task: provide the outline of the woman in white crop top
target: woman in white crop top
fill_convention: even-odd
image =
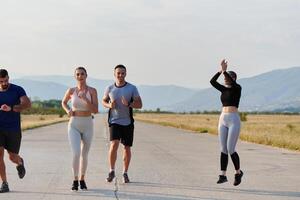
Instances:
[[[78,186],[82,190],[87,190],[85,179],[85,175],[87,167],[88,159],[88,154],[91,144],[93,136],[93,126],[92,113],[98,113],[98,102],[97,93],[96,89],[88,86],[86,82],[87,74],[86,69],[82,67],[75,68],[75,77],[77,81],[77,86],[74,88],[69,88],[66,92],[64,97],[62,101],[62,106],[70,118],[68,126],[68,135],[73,155],[73,163],[72,167],[73,171],[74,179],[71,190],[74,191],[78,191]],[[69,108],[68,103],[71,99],[71,105]]]
[[[71,103],[72,107],[71,111],[73,112],[80,111],[84,111],[88,112],[89,115],[90,111],[90,110],[88,106],[88,102],[92,102],[91,95],[88,89],[87,89],[84,91],[79,91],[78,88],[75,88],[72,95],[71,96]],[[82,96],[85,96],[87,100],[88,101],[84,101],[82,98]]]

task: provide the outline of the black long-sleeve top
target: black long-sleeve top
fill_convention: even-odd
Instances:
[[[225,77],[230,79],[232,83],[231,86],[232,87],[226,87],[217,82],[217,80],[221,74],[221,72],[217,72],[212,78],[210,81],[211,85],[221,92],[221,96],[220,98],[223,106],[234,106],[238,108],[241,95],[241,91],[242,89],[240,85],[236,83],[236,82],[225,70],[223,73]]]

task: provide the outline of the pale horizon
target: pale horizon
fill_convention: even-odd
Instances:
[[[21,74],[9,73],[10,79],[12,80],[12,84],[14,79],[18,79],[27,77],[32,76],[66,76],[71,77],[74,75],[60,74],[37,74],[33,75],[27,74]],[[157,84],[153,83],[147,84],[135,82],[134,84],[138,86],[144,86],[142,85],[153,86],[163,86],[170,85],[192,89],[206,89],[213,86],[209,85],[205,87],[192,87],[181,85],[171,83],[169,84]],[[294,66],[286,68],[281,68],[275,69],[257,74],[247,77],[238,77],[237,83],[240,79],[249,78],[250,78],[261,75],[262,74],[278,70],[282,70],[294,68],[300,68],[300,66]],[[114,81],[114,77],[109,78],[107,79],[103,79],[88,75],[87,83],[89,80],[89,78],[97,79],[105,81]],[[126,79],[127,81],[133,83],[132,81]],[[224,79],[220,78],[220,82],[224,81],[222,80]],[[212,77],[208,77],[209,79]],[[74,82],[75,84],[75,80],[74,78]]]

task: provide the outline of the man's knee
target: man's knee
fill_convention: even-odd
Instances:
[[[130,153],[131,147],[129,146],[124,146],[124,150],[127,151],[129,151]]]
[[[123,153],[124,157],[124,158],[130,156],[131,156],[131,150],[130,146],[124,146],[124,155]]]
[[[117,140],[113,140],[115,141],[111,141],[111,143],[110,147],[111,151],[117,151],[119,145],[119,141]]]

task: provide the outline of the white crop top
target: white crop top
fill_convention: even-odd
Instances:
[[[76,88],[71,96],[71,99],[72,111],[89,111],[88,106],[87,108],[87,103],[78,96],[77,90]],[[91,101],[91,95],[89,91],[89,89],[86,93],[86,96],[89,101]],[[81,93],[80,91],[79,94]]]

